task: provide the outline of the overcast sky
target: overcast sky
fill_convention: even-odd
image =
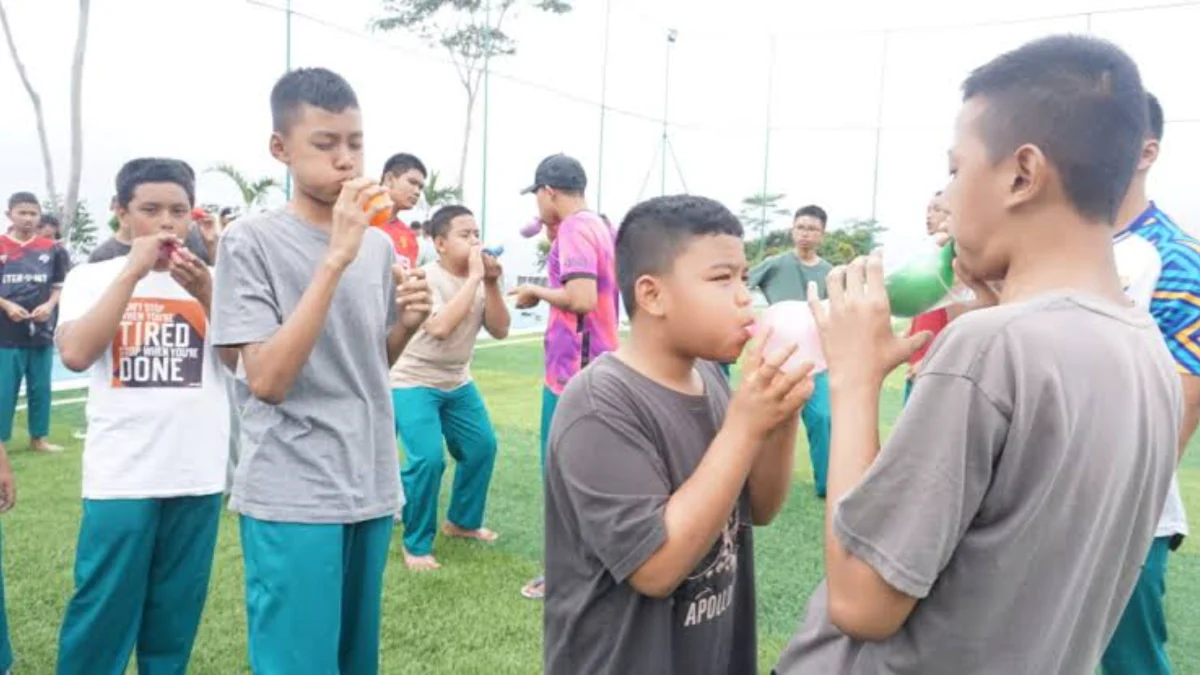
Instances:
[[[827,207],[834,222],[871,216],[874,191],[876,212],[898,247],[920,236],[925,200],[946,179],[945,154],[963,75],[996,54],[1042,34],[1089,31],[1116,41],[1137,59],[1147,86],[1161,97],[1168,121],[1163,157],[1151,181],[1155,198],[1186,225],[1200,225],[1200,89],[1195,82],[1195,64],[1200,63],[1200,5],[1111,14],[1111,9],[1164,4],[1134,0],[1012,0],[1005,2],[844,0],[817,3],[786,0],[577,0],[572,14],[550,18],[523,11],[507,27],[519,42],[519,55],[496,62],[490,97],[486,237],[493,243],[509,241],[534,212],[533,198],[518,195],[541,157],[559,150],[580,157],[591,174],[591,202],[616,219],[634,202],[661,192],[661,141],[668,26],[680,30],[671,58],[669,130],[668,192],[688,191],[721,199],[736,211],[741,198],[763,190],[785,193],[789,210],[813,201]],[[268,153],[268,91],[285,66],[284,13],[242,0],[108,0],[93,3],[84,95],[85,155],[82,192],[95,212],[104,215],[116,170],[126,159],[143,155],[179,156],[200,169],[229,161],[250,175],[283,175]],[[375,36],[364,29],[382,4],[377,0],[293,0],[295,10],[321,19],[293,18],[293,66],[327,66],[345,75],[359,94],[366,124],[368,173],[375,175],[391,152],[412,151],[450,178],[457,172],[464,94],[444,56],[405,35]],[[44,101],[60,191],[67,175],[69,70],[77,2],[70,0],[5,0],[22,57]],[[0,192],[45,191],[33,115],[6,50],[0,56]],[[468,205],[482,207],[483,107],[480,103],[466,182]],[[237,203],[237,194],[224,178],[209,174],[199,179],[200,202]],[[604,118],[603,172],[600,168],[601,96],[612,107]],[[609,57],[605,66],[605,9],[611,7]],[[876,119],[884,120],[876,175]],[[770,99],[771,143],[765,131]],[[1016,21],[1033,17],[1066,17],[1032,22]]]

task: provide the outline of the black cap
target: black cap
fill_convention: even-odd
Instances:
[[[536,168],[534,184],[524,190],[521,194],[528,194],[536,192],[540,188],[545,187],[583,192],[587,185],[587,177],[582,165],[575,159],[562,154],[557,154],[546,158]]]

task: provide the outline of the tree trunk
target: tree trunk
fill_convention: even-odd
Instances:
[[[76,40],[71,73],[70,122],[71,139],[70,158],[70,169],[64,204],[65,215],[61,219],[64,239],[75,225],[75,217],[82,171],[82,90],[84,59],[86,50],[90,0],[80,0]]]
[[[461,153],[457,184],[461,187],[465,187],[466,175],[465,177],[473,126],[473,112],[477,96],[477,90],[472,90],[468,89],[468,95]]]
[[[0,2],[0,26],[2,26],[11,55],[23,85],[30,99],[35,114],[35,118],[42,158],[48,199],[53,203],[57,203],[57,193],[55,184],[53,166],[40,96],[33,87],[23,63],[19,56],[2,2]]]

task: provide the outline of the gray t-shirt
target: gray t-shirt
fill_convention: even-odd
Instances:
[[[826,582],[817,588],[802,626],[776,666],[780,675],[905,674],[935,675],[1092,674],[1138,579],[1175,466],[1181,399],[1179,377],[1150,315],[1077,294],[1053,294],[1022,303],[969,313],[954,322],[937,338],[892,435],[861,482],[836,505],[834,533],[853,556],[871,566],[890,586],[920,601],[899,631],[885,641],[866,643],[847,638],[830,623]]]
[[[720,370],[710,362],[697,364],[707,394],[693,397],[668,389],[643,376],[611,354],[603,355],[569,382],[557,407],[551,430],[546,472],[546,595],[544,615],[545,672],[549,675],[601,674],[626,675],[738,675],[757,672],[752,527],[746,492],[711,550],[670,599],[655,599],[639,594],[627,581],[666,541],[664,512],[668,499],[694,472],[723,422],[730,397],[729,385]]]
[[[259,520],[307,523],[354,523],[395,513],[402,504],[390,387],[388,381],[387,332],[396,319],[392,244],[385,234],[373,229],[367,231],[356,259],[343,273],[318,340],[283,404],[273,406],[250,395],[243,366],[239,366],[237,391],[241,426],[241,448],[234,474],[230,508]],[[213,329],[217,346],[236,346],[263,342],[271,338],[297,306],[328,250],[329,234],[287,212],[279,211],[245,217],[222,238],[216,271]]]

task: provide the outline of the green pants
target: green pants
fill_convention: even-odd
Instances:
[[[207,496],[158,499],[84,500],[75,564],[75,592],[67,607],[60,635],[57,671],[59,675],[122,675],[135,648],[139,675],[185,675],[207,594],[221,507],[221,494]]]
[[[446,465],[443,450],[443,439],[450,455],[457,463],[447,518],[452,524],[472,531],[482,526],[497,447],[494,431],[485,405],[474,383],[468,383],[451,391],[422,387],[393,389],[396,431],[405,448],[405,461],[400,473],[406,501],[403,511],[405,549],[411,554],[422,556],[431,554],[437,530],[437,512],[442,478]]]
[[[14,659],[8,629],[4,590],[4,585],[2,563],[0,563],[0,673],[7,673],[13,667]],[[0,537],[0,549],[2,549],[2,537]]]
[[[1170,538],[1155,538],[1146,560],[1141,574],[1115,632],[1103,656],[1101,664],[1104,675],[1170,675],[1171,668],[1166,649],[1168,635],[1164,604],[1166,589],[1166,575],[1170,546]]]
[[[244,557],[250,669],[256,675],[375,675],[379,670],[380,625],[384,572],[388,556],[393,523],[392,516],[351,524],[303,524],[260,521],[242,515],[239,525]]]
[[[551,425],[553,418],[560,396],[547,387],[543,387],[540,428],[540,454],[543,476],[545,472],[547,447],[549,439]]]
[[[8,443],[12,437],[14,418],[20,386],[25,381],[28,407],[28,428],[30,437],[36,439],[46,438],[50,431],[51,395],[51,377],[54,355],[53,346],[38,347],[0,348],[0,442]]]
[[[814,390],[812,396],[803,409],[801,415],[805,428],[813,471],[816,494],[823,499],[826,493],[831,431],[831,418],[830,395],[827,371],[814,376]]]

